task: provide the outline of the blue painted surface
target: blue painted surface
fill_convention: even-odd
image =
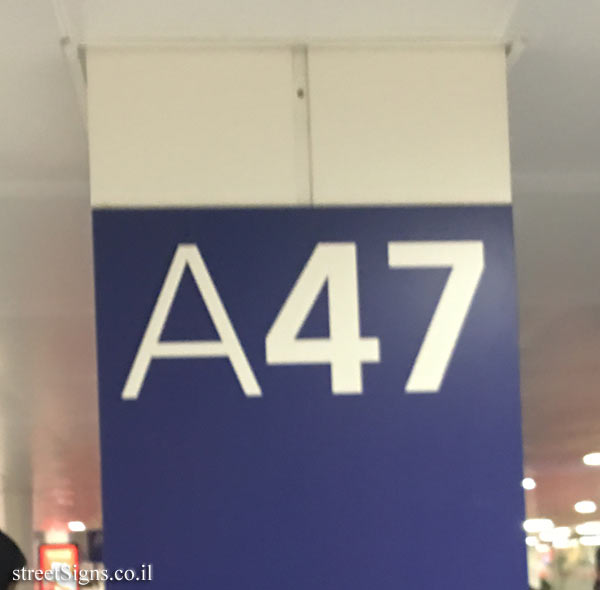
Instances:
[[[105,535],[104,556],[109,567],[135,567],[145,562],[154,564],[155,588],[204,588],[212,590],[355,590],[422,589],[513,590],[526,588],[523,513],[516,296],[510,207],[481,207],[330,209],[112,210],[94,212],[94,229]],[[358,246],[361,335],[380,338],[381,364],[363,364],[363,396],[333,396],[329,366],[267,366],[264,337],[318,241],[352,241]],[[246,398],[227,359],[153,360],[138,401],[121,401],[120,393],[178,243],[197,243],[263,391],[263,398]],[[448,275],[448,269],[390,270],[386,244],[393,240],[457,240],[484,240],[486,267],[439,394],[407,396],[403,389]],[[191,277],[185,276],[162,339],[216,339],[216,333]],[[327,301],[324,293],[303,329],[302,336],[327,335]]]

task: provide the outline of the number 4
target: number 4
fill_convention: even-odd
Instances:
[[[451,271],[431,321],[405,388],[406,393],[434,393],[439,391],[448,366],[470,307],[484,268],[484,249],[482,241],[446,241],[424,242],[389,242],[388,247],[388,265],[393,268],[413,268],[452,267]]]
[[[266,337],[266,359],[269,364],[330,364],[332,392],[336,394],[362,394],[362,363],[368,362],[373,363],[379,362],[379,340],[375,338],[361,338],[359,312],[356,253],[356,245],[352,243],[318,243],[283,305]],[[328,285],[330,338],[298,338],[299,333],[324,284]]]

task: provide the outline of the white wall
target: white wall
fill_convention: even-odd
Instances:
[[[288,48],[144,47],[92,48],[88,49],[88,92],[92,203],[96,206],[261,205],[398,203],[509,203],[510,184],[504,49],[500,45],[484,47],[311,48],[307,51]]]
[[[388,203],[509,202],[510,190],[505,65],[505,54],[498,48],[470,50],[445,48],[393,51],[384,49],[358,50],[313,50],[309,55],[313,175],[315,201],[327,204]]]

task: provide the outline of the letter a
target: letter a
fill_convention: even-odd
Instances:
[[[137,400],[152,358],[213,358],[228,357],[244,392],[247,397],[261,397],[261,390],[200,252],[195,244],[179,244],[175,253],[127,379],[121,397],[125,400]],[[216,340],[160,342],[160,338],[185,270],[188,265],[195,282],[204,301],[220,339]]]

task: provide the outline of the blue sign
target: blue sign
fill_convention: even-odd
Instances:
[[[526,587],[524,539],[516,298],[510,207],[427,207],[276,209],[97,210],[94,214],[98,341],[106,564],[114,569],[152,563],[156,588],[205,588],[211,590],[261,590],[518,589]]]

